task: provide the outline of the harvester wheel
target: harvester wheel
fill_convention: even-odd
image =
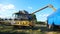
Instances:
[[[14,29],[18,29],[19,27],[18,26],[14,26]]]
[[[34,27],[35,26],[30,26],[30,29],[33,29]]]

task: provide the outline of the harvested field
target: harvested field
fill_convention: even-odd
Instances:
[[[0,26],[0,34],[60,34],[60,32],[58,31],[48,31],[46,25],[43,25],[39,26],[41,25],[36,25],[35,27],[31,29],[27,28],[22,28],[14,29],[13,26]]]

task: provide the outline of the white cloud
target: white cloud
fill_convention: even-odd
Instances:
[[[41,14],[36,17],[38,17],[37,20],[40,21],[46,21],[48,16],[50,15],[48,14]]]
[[[42,14],[38,16],[46,17],[50,14]]]
[[[3,4],[0,4],[0,17],[2,18],[6,17],[10,17],[13,12],[17,12],[14,10],[16,10],[14,5],[12,4],[5,4],[7,5]]]
[[[6,5],[7,9],[15,9],[15,6],[13,4],[9,4],[7,7]]]
[[[0,11],[4,11],[8,10],[15,9],[15,6],[13,4],[3,5],[5,4],[0,4]]]
[[[33,8],[29,6],[28,9],[32,9]]]

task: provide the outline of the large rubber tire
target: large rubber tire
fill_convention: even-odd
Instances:
[[[29,26],[30,29],[33,29],[35,27],[33,26]]]
[[[52,25],[49,30],[52,31],[56,31],[57,29],[58,28],[54,25]]]
[[[19,29],[19,26],[14,26],[13,29]]]
[[[53,25],[48,25],[47,28],[48,31],[53,31],[54,28]]]

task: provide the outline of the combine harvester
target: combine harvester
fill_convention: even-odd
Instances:
[[[14,13],[15,17],[13,21],[16,23],[12,24],[13,26],[17,28],[18,26],[18,28],[23,27],[23,28],[26,27],[32,27],[36,24],[34,24],[36,19],[36,16],[28,13],[27,11],[24,10]]]

